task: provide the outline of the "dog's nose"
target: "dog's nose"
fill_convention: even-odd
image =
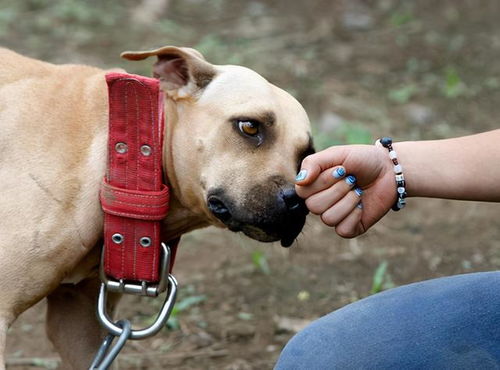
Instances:
[[[214,216],[224,222],[229,220],[231,218],[231,214],[225,204],[218,198],[214,196],[210,196],[207,202],[209,210],[214,214]]]
[[[302,229],[304,224],[306,215],[309,213],[304,200],[297,195],[294,188],[287,188],[280,191],[280,195],[287,210],[284,222],[285,227],[281,229],[281,244],[283,247],[287,247],[291,246]]]
[[[304,203],[304,202],[297,194],[293,188],[290,188],[286,189],[281,192],[281,196],[286,206],[289,211],[294,211],[300,208]]]

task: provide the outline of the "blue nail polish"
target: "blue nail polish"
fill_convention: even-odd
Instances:
[[[346,173],[344,168],[342,167],[338,167],[332,172],[332,176],[337,179],[342,178],[345,174]]]
[[[356,182],[356,177],[352,175],[350,175],[345,178],[346,183],[351,186],[355,184]]]
[[[362,189],[361,189],[357,187],[354,189],[354,191],[359,198],[363,193]]]
[[[363,209],[363,205],[362,202],[360,202],[357,204],[357,208],[362,209]]]
[[[304,169],[300,171],[297,175],[295,179],[296,181],[300,181],[304,180],[307,176],[307,170]]]

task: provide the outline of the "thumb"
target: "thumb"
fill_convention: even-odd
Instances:
[[[297,185],[305,186],[310,184],[325,170],[338,165],[342,165],[346,156],[345,146],[334,146],[336,147],[331,147],[322,151],[308,156],[302,161],[301,168],[295,179]]]

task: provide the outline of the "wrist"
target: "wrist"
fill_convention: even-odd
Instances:
[[[406,191],[406,183],[405,178],[403,173],[403,169],[402,165],[398,162],[398,155],[393,145],[393,141],[391,137],[384,137],[377,140],[375,144],[377,146],[381,146],[387,149],[388,155],[391,162],[392,163],[393,177],[396,188],[396,200],[391,207],[393,211],[398,211],[404,208],[406,205],[407,192]]]
[[[394,149],[397,151],[398,155],[399,161],[403,168],[406,183],[406,187],[407,197],[414,197],[418,196],[418,176],[415,176],[416,171],[417,171],[414,165],[414,161],[412,159],[412,152],[414,156],[415,154],[411,149],[414,144],[414,142],[405,141],[407,142],[398,142],[393,144]]]
[[[388,200],[387,201],[387,211],[389,211],[393,205],[397,202],[397,185],[395,180],[394,165],[388,154],[388,150],[381,145],[376,147],[380,152],[381,160],[382,165],[383,163],[383,174],[381,178],[383,178],[384,199]]]

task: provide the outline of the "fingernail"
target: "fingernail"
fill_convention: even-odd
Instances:
[[[338,167],[332,172],[332,176],[337,179],[342,178],[345,174],[346,173],[344,168],[342,167]]]
[[[355,184],[356,182],[356,177],[352,175],[350,175],[345,178],[346,183],[351,186]]]
[[[357,208],[363,209],[363,205],[361,201],[357,204]]]
[[[296,175],[296,176],[295,180],[297,181],[301,181],[305,179],[307,176],[307,170],[303,169]]]
[[[354,189],[354,191],[359,198],[363,193],[362,189],[361,189],[357,187]]]

